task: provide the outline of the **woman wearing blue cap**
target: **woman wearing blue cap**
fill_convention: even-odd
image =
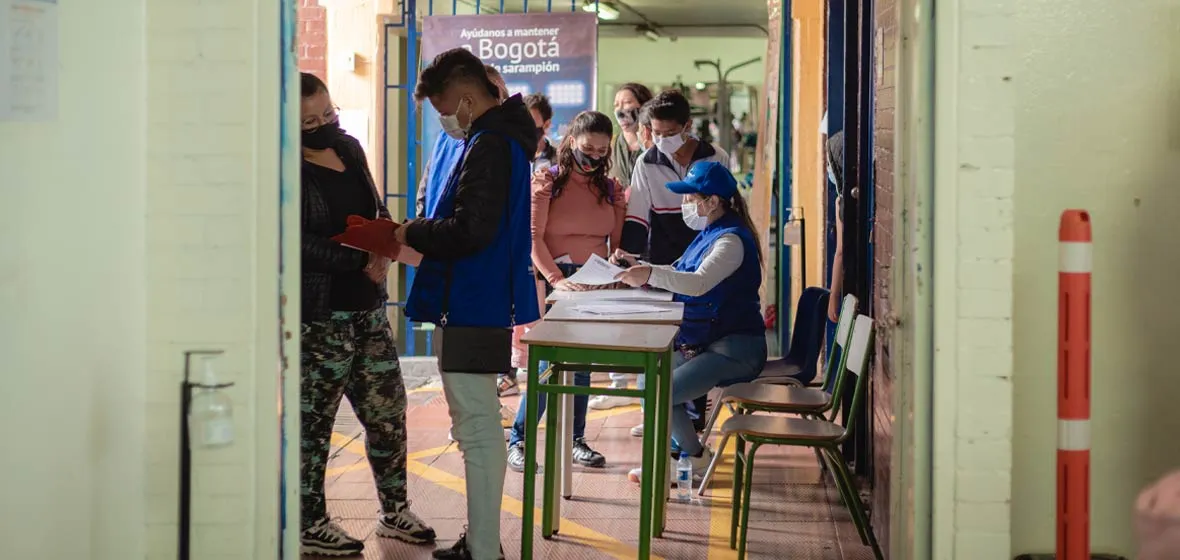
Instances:
[[[685,303],[684,319],[677,339],[673,362],[671,431],[674,445],[691,458],[695,477],[703,476],[712,454],[700,444],[686,405],[706,394],[717,384],[750,381],[758,376],[766,362],[767,350],[759,291],[762,279],[762,258],[758,236],[732,173],[720,162],[701,161],[692,165],[683,181],[667,183],[667,188],[683,196],[682,214],[685,225],[699,232],[680,259],[672,266],[651,265],[637,261],[634,255],[617,251],[615,261],[630,267],[619,275],[619,280],[633,287],[648,286],[674,292],[676,301]],[[637,480],[641,473],[632,470],[630,477]]]

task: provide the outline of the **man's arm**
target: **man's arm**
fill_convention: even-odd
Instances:
[[[839,318],[840,308],[843,299],[842,288],[843,264],[842,260],[843,242],[842,200],[838,196],[837,201],[836,224],[836,241],[831,274],[831,283],[828,310],[828,318],[833,322],[837,322]]]
[[[642,161],[638,161],[634,169],[627,204],[627,210],[622,232],[621,248],[625,251],[632,254],[641,255],[647,253],[650,223],[651,205],[650,190],[646,176],[647,167]]]
[[[498,231],[503,212],[507,211],[507,207],[512,171],[511,152],[506,140],[497,135],[489,133],[480,136],[471,146],[463,162],[455,195],[453,216],[440,219],[418,218],[406,225],[406,242],[414,249],[428,258],[448,260],[458,259],[478,253],[493,242]]]

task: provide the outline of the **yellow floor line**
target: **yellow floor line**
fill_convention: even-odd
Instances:
[[[569,540],[591,547],[620,560],[633,560],[637,554],[636,549],[618,540],[563,518],[561,522],[561,536],[563,540]],[[408,470],[419,477],[461,494],[466,495],[465,480],[440,469],[411,460]],[[520,500],[504,495],[502,499],[502,510],[522,518],[524,505]],[[535,511],[536,524],[539,528],[543,514],[538,507]],[[653,554],[650,558],[663,560]]]
[[[731,525],[732,481],[734,465],[732,457],[734,442],[730,441],[711,481],[711,487],[706,498],[710,500],[709,539],[707,560],[736,560],[737,552],[729,548],[730,529]],[[721,412],[714,426],[722,426],[730,414],[727,408],[722,407]],[[712,435],[711,442],[715,445],[720,442],[720,433]]]

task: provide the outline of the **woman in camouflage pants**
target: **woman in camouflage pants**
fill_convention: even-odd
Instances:
[[[410,511],[406,485],[406,395],[391,328],[386,313],[385,282],[390,260],[343,246],[329,238],[343,232],[349,215],[389,219],[390,215],[375,188],[360,142],[340,130],[335,108],[322,81],[307,73],[302,75],[302,138],[304,161],[302,165],[301,416],[301,536],[303,553],[335,556],[360,554],[364,543],[348,535],[327,517],[324,482],[334,422],[342,397],[347,396],[366,432],[366,454],[372,469],[382,507],[376,530],[378,535],[415,543],[433,542],[436,532]]]

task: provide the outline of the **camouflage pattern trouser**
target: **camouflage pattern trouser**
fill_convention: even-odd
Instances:
[[[301,521],[304,529],[327,516],[324,485],[333,427],[342,396],[347,397],[365,431],[366,450],[383,510],[391,513],[407,500],[406,394],[393,336],[384,307],[364,312],[333,312],[329,319],[302,324],[301,431]]]

